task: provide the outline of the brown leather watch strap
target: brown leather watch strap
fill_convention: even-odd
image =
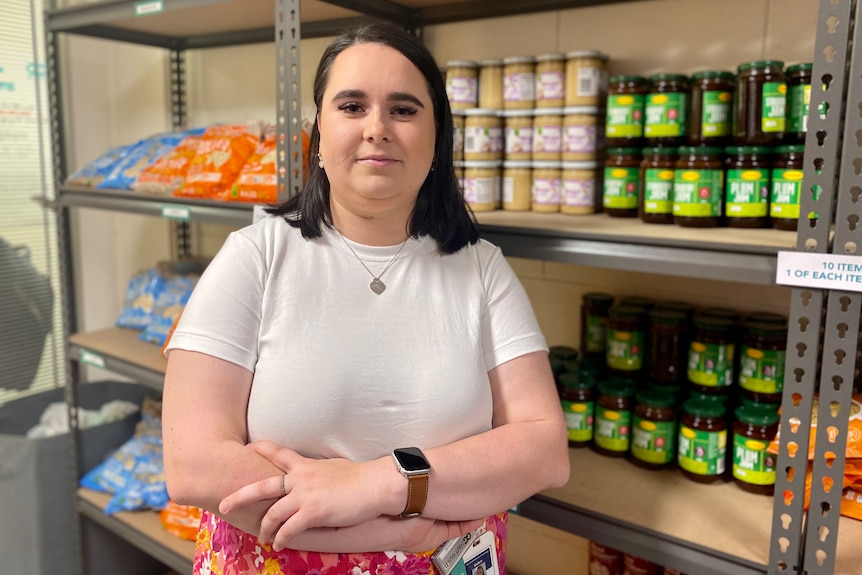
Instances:
[[[401,514],[402,518],[419,517],[426,503],[429,485],[430,473],[423,473],[421,474],[411,475],[407,476],[408,486],[407,502],[404,510]]]

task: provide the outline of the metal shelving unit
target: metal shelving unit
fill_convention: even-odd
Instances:
[[[277,55],[277,121],[280,197],[285,198],[299,189],[300,129],[296,120],[300,39],[334,35],[348,24],[369,20],[387,20],[419,32],[422,25],[639,0],[498,0],[494,3],[475,0],[410,0],[410,6],[389,0],[151,0],[117,0],[46,11],[45,22],[55,158],[55,182],[65,179],[63,117],[57,36],[64,32],[164,48],[171,52],[172,123],[185,124],[184,50],[274,41]],[[795,247],[811,250],[812,233],[791,234],[761,230],[731,234],[698,232],[696,237],[669,237],[668,230],[628,225],[628,230],[615,229],[607,216],[580,218],[534,214],[478,213],[483,236],[502,247],[505,255],[675,276],[717,279],[767,285],[774,284],[777,252]],[[522,516],[635,553],[649,559],[699,575],[767,573],[775,575],[802,573],[803,556],[807,573],[833,573],[837,563],[835,542],[839,515],[833,512],[824,525],[833,536],[820,541],[818,530],[809,530],[807,542],[803,539],[801,506],[791,512],[793,526],[784,536],[781,503],[776,498],[770,556],[743,556],[730,549],[718,549],[671,530],[657,530],[647,522],[558,490],[537,495],[521,505]],[[157,364],[164,359],[115,347],[124,340],[111,330],[76,335],[72,272],[68,211],[81,208],[128,212],[190,222],[211,222],[240,226],[252,222],[250,205],[149,196],[120,191],[59,186],[56,192],[61,251],[68,256],[63,267],[65,322],[70,362],[90,362],[161,390],[164,367]],[[835,335],[843,325],[857,333],[860,295],[793,289],[792,320],[805,316],[819,323],[820,302],[828,299],[826,349],[834,352],[847,342]],[[103,518],[97,499],[79,497],[79,515],[97,522],[175,569],[187,572],[191,558],[166,547],[124,520]],[[827,44],[838,47],[838,60],[827,63],[837,71],[852,54],[833,34],[851,29],[849,16],[857,8],[854,0],[823,0],[819,25],[834,31]],[[858,241],[856,194],[851,193],[852,164],[844,162],[836,244],[842,248]],[[814,391],[814,370],[810,354],[801,362],[789,356],[788,370],[802,366],[805,372],[802,408],[785,398],[801,416]],[[810,135],[826,129],[837,138],[841,113],[822,120],[812,112]],[[816,348],[819,343],[793,325],[788,341]],[[821,220],[815,249],[825,252],[829,241],[828,218]],[[805,168],[806,185],[840,165]],[[822,566],[812,566],[815,554],[801,551],[825,544],[828,561]],[[67,398],[71,407],[76,405],[77,372],[70,368]],[[825,362],[821,382],[847,375]],[[845,137],[843,158],[858,156],[854,137]],[[826,73],[826,56],[819,51],[815,59],[815,77]],[[790,489],[801,504],[801,482],[784,484],[779,479],[779,490]],[[805,157],[817,157],[823,146],[810,137]],[[835,494],[814,493],[817,500],[837,508]],[[845,406],[849,392],[839,384],[834,400]],[[846,10],[837,27],[830,19],[830,10]],[[768,509],[749,519],[753,522],[769,521]],[[696,497],[710,497],[709,487],[697,486]],[[826,96],[833,110],[841,110],[841,100]],[[848,119],[848,130],[860,128],[855,117]],[[862,86],[851,87],[851,95],[862,96]],[[847,322],[846,314],[855,315],[856,323]],[[850,529],[856,538],[862,530]],[[818,213],[832,213],[821,206]]]

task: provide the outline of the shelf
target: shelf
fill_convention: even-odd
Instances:
[[[115,373],[129,377],[140,383],[162,392],[167,361],[162,355],[159,346],[138,339],[139,331],[114,327],[91,332],[73,334],[69,339],[69,357],[87,364],[103,368]]]
[[[169,567],[181,573],[192,573],[195,546],[194,542],[178,538],[164,530],[157,512],[151,511],[119,512],[110,516],[104,514],[104,510],[111,498],[110,495],[82,488],[78,490],[78,511],[84,516],[100,525]]]
[[[59,188],[59,203],[67,207],[85,207],[113,211],[192,221],[226,224],[239,227],[251,224],[253,204],[146,194],[128,190],[102,189],[80,186],[72,186],[64,185]]]
[[[498,210],[476,214],[483,238],[500,246],[506,256],[521,257],[605,268],[768,285],[774,284],[778,250],[795,250],[796,234],[772,229],[750,230],[724,228],[708,230],[645,224],[633,218],[612,218],[603,214],[576,216]],[[190,221],[221,223],[240,227],[252,223],[252,204],[225,202],[143,194],[125,190],[105,190],[76,186],[61,186],[59,200],[63,206],[92,208],[162,217],[179,211]]]
[[[667,225],[645,224],[636,218],[615,218],[602,214],[579,216],[525,212],[494,211],[476,213],[484,238],[500,246],[506,256],[520,257],[598,267],[669,275],[770,285],[775,282],[777,251],[795,249],[796,234],[772,229],[698,229]]]
[[[570,449],[571,479],[563,488],[546,491],[520,504],[520,514],[525,517],[636,555],[683,572],[701,575],[752,575],[766,573],[771,533],[772,498],[745,492],[731,482],[702,485],[690,481],[677,470],[653,471],[642,469],[626,461],[602,456],[588,449]],[[862,557],[862,522],[841,518],[835,575],[858,575]]]
[[[114,0],[72,5],[47,12],[47,28],[55,32],[66,32],[174,49],[192,49],[274,41],[274,0]],[[627,0],[498,0],[492,3],[481,0],[329,0],[320,1],[300,0],[301,38],[336,36],[352,24],[373,19],[393,22],[408,28],[483,18],[517,15],[527,13],[636,1]]]

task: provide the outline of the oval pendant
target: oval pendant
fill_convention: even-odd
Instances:
[[[374,278],[369,285],[370,289],[376,294],[379,295],[383,293],[386,289],[386,285],[378,278]]]

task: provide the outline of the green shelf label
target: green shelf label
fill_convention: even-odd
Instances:
[[[186,222],[190,220],[190,209],[186,207],[176,206],[161,206],[161,215],[163,218]]]
[[[154,15],[163,12],[164,8],[162,0],[148,0],[139,2],[134,4],[135,12],[135,16],[137,17]]]
[[[97,367],[104,369],[106,365],[104,358],[99,354],[86,349],[81,349],[79,355],[79,361],[82,363]]]

